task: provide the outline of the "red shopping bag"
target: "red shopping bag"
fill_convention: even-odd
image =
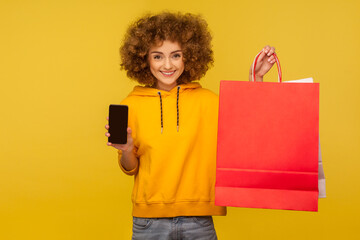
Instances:
[[[281,83],[281,70],[280,65],[276,56],[279,78],[279,83],[263,82],[221,81],[220,90],[217,163],[215,193],[215,204],[222,206],[297,210],[308,211],[318,211],[318,172],[319,120],[319,83],[305,83],[287,84]],[[257,56],[253,65],[255,69]]]

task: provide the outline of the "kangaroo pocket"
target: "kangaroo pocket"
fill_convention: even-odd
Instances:
[[[204,178],[201,179],[196,173],[184,175],[180,173],[177,174],[169,172],[165,172],[160,176],[146,179],[146,176],[139,174],[136,180],[138,184],[133,193],[133,201],[136,203],[145,203],[149,204],[158,203],[191,202],[194,201],[212,201],[214,198],[214,179],[210,177]]]

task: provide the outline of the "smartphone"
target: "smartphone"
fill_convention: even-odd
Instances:
[[[110,136],[108,139],[109,142],[119,144],[126,144],[127,142],[127,137],[128,115],[128,106],[126,105],[117,105],[111,104],[109,107],[109,130]]]

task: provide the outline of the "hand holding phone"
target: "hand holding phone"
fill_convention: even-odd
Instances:
[[[107,117],[108,123],[104,127],[110,132],[106,132],[105,135],[108,139],[107,145],[115,148],[122,151],[121,164],[124,168],[128,170],[133,169],[138,165],[138,160],[135,154],[134,149],[134,144],[132,136],[132,131],[130,127],[127,127],[128,117],[128,107],[125,105],[110,105],[109,110],[109,117]]]
[[[128,126],[127,133],[127,143],[125,144],[119,144],[108,142],[107,143],[108,146],[111,146],[119,150],[127,152],[132,152],[134,147],[133,143],[132,132],[131,128],[129,127]],[[108,132],[106,132],[105,135],[108,139],[110,137],[110,133]],[[105,129],[109,130],[109,126],[107,123],[105,126]],[[107,120],[109,120],[109,117],[107,117]]]

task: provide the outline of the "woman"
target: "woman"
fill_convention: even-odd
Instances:
[[[211,37],[204,19],[196,15],[186,14],[163,13],[143,17],[129,27],[120,51],[122,61],[121,65],[130,77],[144,86],[138,86],[120,103],[129,106],[129,114],[127,144],[107,144],[119,150],[119,166],[127,175],[136,175],[132,196],[133,208],[133,239],[217,239],[212,219],[212,215],[226,215],[226,208],[214,205],[214,192],[216,160],[218,97],[210,91],[202,88],[200,84],[193,81],[201,79],[213,63],[213,52],[211,48]],[[259,82],[275,61],[273,55],[274,49],[266,45],[259,59],[255,72]]]

